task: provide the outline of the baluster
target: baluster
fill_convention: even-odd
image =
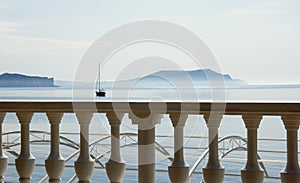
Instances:
[[[168,168],[169,176],[172,183],[184,183],[188,181],[189,167],[186,163],[184,159],[184,155],[183,136],[183,128],[187,119],[188,115],[184,114],[174,113],[175,114],[170,114],[170,118],[172,122],[174,129],[174,159],[170,166]]]
[[[300,172],[298,160],[298,132],[300,120],[300,115],[282,115],[282,120],[284,124],[287,131],[287,163],[285,168],[281,173],[281,179],[283,183],[285,183],[300,182]]]
[[[252,182],[259,183],[263,183],[264,177],[264,171],[260,166],[258,162],[257,151],[257,130],[259,127],[260,123],[262,119],[262,115],[252,114],[244,114],[243,117],[244,122],[247,129],[247,161],[246,165],[241,171],[242,182],[245,183],[254,183]]]
[[[155,183],[155,124],[159,124],[160,123],[163,116],[162,114],[150,114],[146,112],[144,113],[140,112],[138,113],[130,114],[129,116],[132,121],[133,124],[137,124],[138,126],[138,164],[139,162],[138,169],[138,182],[141,183]]]
[[[108,119],[109,123],[111,127],[111,152],[109,161],[106,164],[106,171],[111,183],[121,183],[123,177],[125,172],[125,168],[126,166],[125,161],[122,160],[120,153],[120,127],[121,121],[124,115],[124,114],[119,113],[117,114],[113,112],[108,112],[106,115]]]
[[[7,167],[8,158],[7,157],[4,153],[2,149],[2,126],[6,113],[0,112],[0,183],[3,183],[4,181],[4,174]]]
[[[46,114],[49,121],[51,125],[51,148],[50,153],[48,157],[45,161],[45,165],[47,173],[49,178],[49,182],[54,183],[60,183],[60,178],[62,174],[64,167],[65,162],[63,157],[61,156],[59,146],[60,141],[59,136],[59,126],[61,122],[62,116],[63,118],[63,113],[53,112],[47,112]]]
[[[78,182],[81,183],[89,183],[93,172],[94,166],[94,162],[90,156],[89,149],[89,125],[91,121],[93,114],[94,113],[81,112],[75,113],[77,118],[80,126],[80,153],[78,158],[75,162],[75,168],[76,174],[79,180]]]
[[[32,155],[30,151],[30,144],[29,146],[30,140],[29,136],[30,134],[29,127],[33,114],[33,112],[17,112],[16,114],[18,119],[21,126],[21,151],[17,159],[15,160],[16,168],[20,178],[19,179],[20,183],[30,183],[31,181],[31,176],[34,169],[35,163],[35,159]]]
[[[224,181],[224,173],[225,171],[219,160],[218,153],[218,129],[220,125],[223,116],[220,114],[214,114],[208,115],[210,114],[205,114],[204,117],[205,120],[209,131],[209,158],[207,163],[203,168],[203,175],[205,182],[210,183],[220,183]]]

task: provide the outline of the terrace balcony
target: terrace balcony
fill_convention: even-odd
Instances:
[[[149,183],[156,182],[156,150],[164,151],[163,147],[156,143],[155,129],[159,127],[162,118],[168,116],[174,128],[174,138],[173,154],[168,158],[173,162],[167,167],[169,179],[163,182],[181,183],[188,182],[195,170],[206,156],[200,157],[193,166],[186,163],[184,140],[184,129],[187,119],[192,115],[203,117],[207,127],[208,135],[207,141],[209,145],[205,155],[208,154],[208,162],[202,167],[203,181],[210,183],[223,183],[227,166],[222,165],[219,158],[220,147],[219,142],[226,139],[219,138],[218,133],[222,121],[225,116],[238,116],[242,117],[247,133],[244,138],[234,137],[227,137],[240,140],[246,144],[244,148],[247,152],[245,167],[240,172],[242,183],[262,183],[268,175],[258,155],[258,137],[257,133],[263,117],[270,116],[276,116],[280,117],[285,128],[286,134],[286,150],[280,149],[286,154],[285,167],[279,174],[283,183],[300,183],[300,172],[298,158],[298,132],[300,121],[300,103],[275,103],[245,102],[223,103],[199,102],[24,102],[12,102],[0,102],[0,129],[1,133],[4,119],[7,114],[15,113],[20,125],[20,152],[16,152],[15,167],[19,176],[19,182],[27,183],[32,181],[32,174],[36,166],[45,166],[49,182],[61,182],[61,176],[66,166],[66,160],[61,155],[61,141],[60,126],[64,113],[74,113],[80,127],[80,134],[78,130],[80,140],[78,151],[78,157],[74,164],[76,175],[72,180],[77,179],[79,183],[91,182],[96,158],[90,154],[90,146],[89,137],[94,134],[89,133],[89,128],[92,117],[97,113],[105,115],[111,128],[110,141],[110,157],[105,166],[107,176],[111,182],[122,182],[125,171],[131,171],[123,160],[121,155],[120,136],[124,135],[120,129],[124,115],[128,115],[132,123],[137,126],[138,170],[138,182]],[[44,164],[37,165],[31,152],[30,137],[31,133],[40,133],[31,131],[30,126],[33,116],[38,113],[43,113],[48,117],[50,128],[50,150],[49,155]],[[0,135],[0,182],[4,182],[6,169],[9,163],[6,153],[10,153],[7,145]],[[47,180],[46,176],[42,182]]]

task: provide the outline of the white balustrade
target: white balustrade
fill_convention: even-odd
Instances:
[[[49,121],[51,125],[51,146],[50,153],[48,157],[45,161],[45,165],[47,173],[49,178],[49,182],[54,183],[60,183],[61,179],[60,178],[63,172],[64,167],[65,163],[64,158],[61,156],[59,146],[60,141],[59,136],[59,126],[61,122],[62,116],[63,118],[63,113],[59,112],[47,112],[47,116]]]
[[[6,155],[4,153],[2,147],[2,136],[1,134],[0,137],[0,183],[3,183],[4,181],[4,174],[7,167],[7,163],[8,159]],[[2,134],[2,126],[6,113],[0,112],[0,133]]]
[[[300,121],[300,115],[282,115],[282,120],[286,129],[287,133],[287,163],[285,168],[281,173],[281,179],[283,183],[285,183],[300,182],[300,172],[298,160],[298,132]]]
[[[16,114],[18,119],[21,126],[21,151],[17,159],[15,160],[16,168],[20,178],[19,179],[20,183],[30,183],[31,181],[31,176],[33,172],[35,164],[35,159],[32,155],[30,151],[30,147],[29,142],[30,142],[29,125],[30,125],[33,114],[33,112],[17,112]]]
[[[160,114],[151,114],[148,112],[140,112],[136,113],[130,113],[130,120],[131,118],[133,124],[137,124],[138,126],[138,179],[139,183],[154,183],[156,179],[155,176],[155,125],[160,123],[163,116]]]
[[[169,115],[172,122],[174,129],[174,159],[170,166],[168,168],[169,176],[172,183],[184,183],[188,181],[189,167],[186,163],[184,159],[184,155],[183,134],[183,129],[188,116],[187,114],[173,113]]]
[[[257,151],[257,130],[262,119],[262,115],[250,114],[244,114],[243,117],[244,122],[247,129],[247,140],[248,138],[247,145],[247,152],[248,150],[247,159],[247,163],[245,167],[241,170],[241,174],[243,183],[250,183],[254,182],[259,183],[263,183],[264,177],[264,171],[260,166],[258,162]]]
[[[34,113],[46,113],[51,127],[51,142],[49,155],[45,162],[45,167],[49,178],[49,182],[56,183],[61,182],[61,178],[65,165],[65,161],[60,152],[60,126],[64,113],[75,113],[80,127],[80,149],[79,155],[74,165],[76,174],[79,183],[90,183],[94,168],[94,161],[91,157],[90,153],[89,134],[89,126],[94,113],[105,113],[111,128],[111,147],[110,156],[105,168],[110,182],[115,183],[121,183],[127,166],[121,156],[120,145],[120,127],[124,114],[128,114],[133,124],[138,125],[138,182],[143,183],[152,183],[156,182],[155,171],[155,125],[159,125],[164,114],[169,115],[171,121],[174,129],[174,158],[168,169],[170,179],[172,183],[181,183],[188,182],[189,174],[189,167],[185,161],[184,152],[184,128],[188,115],[203,115],[208,129],[209,151],[209,156],[207,164],[203,168],[203,175],[205,182],[211,183],[220,183],[224,181],[225,170],[219,161],[218,132],[222,119],[224,115],[235,115],[242,116],[247,132],[247,162],[245,166],[241,171],[241,178],[243,183],[262,183],[264,180],[265,173],[258,161],[257,133],[263,116],[281,116],[284,125],[287,133],[287,159],[286,166],[281,173],[281,181],[284,183],[300,182],[300,170],[298,161],[298,134],[300,119],[300,103],[227,103],[224,111],[211,111],[213,103],[205,102],[200,103],[192,102],[188,103],[178,102],[169,102],[165,103],[155,102],[151,103],[151,111],[149,108],[149,102],[130,102],[129,107],[127,102],[104,102],[13,102],[0,102],[0,131],[2,134],[2,124],[7,113],[16,113],[20,125],[21,141],[21,146],[19,154],[15,161],[15,166],[19,175],[19,179],[20,183],[29,183],[33,180],[31,178],[35,165],[35,159],[32,155],[30,149],[30,124]],[[4,181],[4,176],[8,162],[8,159],[2,148],[0,150],[0,183]],[[0,145],[3,147],[2,135],[0,137]],[[74,103],[81,108],[74,110]]]
[[[110,124],[111,128],[111,154],[109,160],[106,164],[106,171],[111,183],[121,183],[125,172],[126,165],[124,160],[122,160],[120,152],[120,127],[121,121],[124,115],[123,113],[119,113],[117,114],[113,112],[108,112],[106,115]]]
[[[223,182],[224,178],[224,168],[220,163],[218,155],[219,150],[218,149],[218,129],[222,120],[223,115],[219,114],[211,114],[209,113],[204,115],[204,118],[208,128],[208,133],[209,139],[208,137],[209,143],[209,158],[207,163],[203,168],[203,173],[204,181],[210,183],[219,183]]]
[[[94,113],[84,112],[77,112],[76,115],[77,118],[80,126],[80,153],[77,160],[75,162],[75,171],[79,180],[78,183],[89,183],[93,172],[94,166],[94,160],[90,157],[89,148],[89,127],[93,114]]]

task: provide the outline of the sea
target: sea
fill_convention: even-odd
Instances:
[[[186,101],[212,101],[217,100],[227,102],[288,102],[295,103],[300,101],[300,85],[254,85],[253,86],[229,88],[219,88],[211,89],[205,88],[183,89],[161,88],[137,88],[129,90],[125,89],[106,89],[107,97],[96,98],[94,89],[81,88],[76,90],[71,87],[31,88],[0,88],[0,101],[72,101],[76,100],[93,101]],[[267,171],[268,177],[264,182],[271,183],[279,183],[280,171],[285,167],[286,159],[286,133],[282,122],[279,116],[264,116],[258,131],[259,142],[258,143],[259,155]],[[100,158],[95,164],[95,168],[91,182],[102,183],[110,182],[103,167],[109,158],[110,142],[109,136],[110,132],[110,127],[104,114],[94,114],[90,127],[90,143],[98,141],[91,148],[91,152]],[[36,166],[32,178],[32,182],[47,182],[46,173],[43,163],[49,154],[50,143],[46,140],[50,138],[45,132],[49,132],[49,123],[44,113],[35,113],[29,130],[41,132],[31,135],[31,151],[36,160]],[[206,150],[208,145],[206,125],[201,115],[189,115],[184,130],[185,161],[192,167]],[[169,157],[173,155],[173,128],[168,115],[164,115],[161,123],[156,125],[156,142],[163,147],[163,151],[156,151],[156,182],[161,183],[169,182],[167,170],[170,163]],[[122,157],[126,162],[128,168],[123,179],[123,183],[138,182],[137,161],[138,156],[136,143],[137,139],[137,126],[132,124],[129,118],[125,114],[121,127],[122,138],[121,143],[122,147],[121,151]],[[11,147],[5,153],[9,158],[9,165],[5,174],[5,182],[18,182],[18,176],[14,166],[15,156],[12,151],[19,153],[20,147],[20,135],[14,132],[20,129],[15,113],[8,113],[3,124],[3,143]],[[60,131],[60,135],[72,141],[71,145],[61,144],[62,157],[67,158],[78,149],[79,137],[79,126],[74,114],[68,113],[63,116]],[[240,171],[245,165],[247,154],[244,150],[237,148],[221,159],[221,163],[225,169],[225,182],[232,183],[241,182]],[[238,136],[246,138],[246,131],[241,116],[224,116],[219,131],[219,137]],[[68,159],[62,178],[62,182],[76,182],[73,164],[77,157],[77,155]],[[190,182],[202,182],[202,168],[207,161],[206,157],[195,170]],[[219,148],[225,148],[230,149],[244,144],[237,139],[228,139],[219,144]]]

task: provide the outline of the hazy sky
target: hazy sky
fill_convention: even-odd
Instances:
[[[51,76],[61,80],[73,80],[76,69],[83,55],[90,45],[99,37],[110,30],[120,25],[145,19],[167,21],[181,25],[192,31],[205,41],[214,54],[223,73],[229,73],[232,77],[241,79],[251,83],[300,83],[300,0],[194,0],[190,1],[158,0],[145,1],[141,0],[114,1],[94,0],[84,1],[66,0],[54,1],[28,0],[24,1],[14,0],[0,0],[0,73],[7,72],[16,72],[35,75]],[[122,51],[113,59],[121,64],[107,66],[108,72],[104,76],[103,80],[110,80],[118,75],[118,69],[113,69],[130,62],[128,60],[139,51],[139,57],[149,54],[145,50],[152,50],[152,53],[157,53],[158,46],[154,44],[135,45]],[[197,69],[195,65],[188,63],[183,55],[175,62],[181,62],[182,69]],[[160,50],[160,55],[164,51],[180,55],[179,51],[166,48]],[[142,67],[138,74],[143,73]]]

